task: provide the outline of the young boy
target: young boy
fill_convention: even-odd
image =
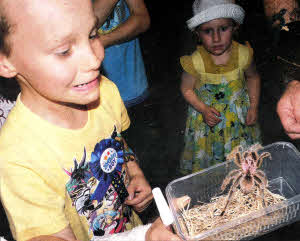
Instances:
[[[1,200],[6,211],[12,233],[16,240],[45,240],[47,235],[52,240],[59,238],[65,240],[96,240],[101,237],[126,231],[140,224],[138,217],[131,207],[138,211],[143,210],[152,199],[151,189],[137,163],[119,133],[128,127],[130,123],[127,113],[116,86],[110,81],[99,74],[99,68],[104,57],[104,49],[97,36],[97,21],[94,15],[90,0],[46,0],[42,1],[38,0],[1,0],[0,5],[1,13],[0,32],[0,75],[7,78],[16,78],[22,90],[0,133],[0,190]],[[154,224],[133,229],[130,233],[122,233],[129,237],[133,233],[136,239],[159,240],[169,240],[178,238],[166,229],[159,218]]]

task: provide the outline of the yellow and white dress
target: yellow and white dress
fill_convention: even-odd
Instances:
[[[245,125],[247,113],[250,103],[244,75],[245,71],[251,63],[253,57],[253,53],[252,49],[233,41],[231,57],[226,65],[215,65],[209,53],[205,50],[203,46],[198,46],[196,51],[191,56],[184,56],[180,58],[181,65],[186,72],[196,77],[195,94],[206,104],[217,109],[221,115],[221,122],[211,128],[204,122],[202,114],[197,111],[191,106],[189,106],[185,134],[185,145],[180,164],[180,172],[185,175],[224,161],[227,154],[237,145],[250,145],[254,143],[260,142],[260,131],[258,125],[250,126]]]

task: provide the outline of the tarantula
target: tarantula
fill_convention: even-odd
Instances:
[[[264,152],[259,155],[257,151],[263,148],[260,144],[256,144],[245,150],[243,150],[242,146],[238,146],[225,158],[228,160],[234,159],[235,164],[239,167],[239,169],[235,169],[230,172],[229,173],[224,180],[221,187],[221,190],[224,191],[227,186],[232,182],[226,202],[225,206],[221,214],[221,217],[225,212],[226,208],[231,200],[233,192],[239,187],[241,191],[245,194],[247,194],[253,191],[256,185],[259,189],[260,196],[262,199],[262,203],[265,208],[264,194],[264,190],[268,184],[267,178],[265,174],[262,170],[257,170],[261,165],[264,158],[269,157],[271,160],[271,154],[268,152]]]

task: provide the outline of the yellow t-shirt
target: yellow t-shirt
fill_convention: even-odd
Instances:
[[[125,190],[115,188],[114,183],[119,182],[128,185],[128,179],[124,163],[120,157],[116,135],[129,127],[130,121],[125,107],[115,84],[102,76],[100,83],[100,105],[89,109],[87,123],[83,128],[75,130],[66,129],[54,125],[42,119],[24,106],[19,97],[0,133],[0,189],[1,199],[7,215],[14,238],[21,241],[40,235],[49,235],[60,231],[70,224],[77,238],[82,241],[91,239],[94,234],[101,235],[119,232],[127,229],[131,221],[128,212],[134,216],[130,209],[120,201],[119,194]],[[94,155],[94,164],[101,163],[91,168],[92,152],[100,156],[99,147],[106,147],[106,153],[96,161]],[[103,191],[101,189],[105,175],[106,186]],[[113,162],[108,163],[106,159],[112,157]],[[99,142],[104,139],[108,140],[104,144]],[[100,169],[103,165],[107,173]],[[106,180],[110,180],[109,187]],[[127,216],[123,215],[126,210]]]

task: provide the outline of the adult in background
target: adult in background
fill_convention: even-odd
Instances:
[[[281,30],[280,35],[280,41],[278,45],[277,53],[278,69],[282,82],[286,87],[284,92],[277,105],[277,112],[280,118],[282,124],[288,136],[293,139],[300,139],[300,44],[300,21],[296,21],[286,25],[286,29]]]
[[[275,46],[278,44],[279,40],[280,30],[287,27],[284,27],[289,23],[299,20],[299,0],[263,0],[264,9],[265,15],[269,23],[270,28],[273,38],[273,45]]]
[[[300,50],[299,46],[300,36],[300,15],[299,0],[264,0],[264,11],[271,28],[273,35],[273,45],[276,55],[278,68],[275,69],[280,72],[279,73],[280,78],[285,88],[284,92],[277,104],[277,111],[284,129],[289,137],[293,139],[300,139],[300,60]]]

